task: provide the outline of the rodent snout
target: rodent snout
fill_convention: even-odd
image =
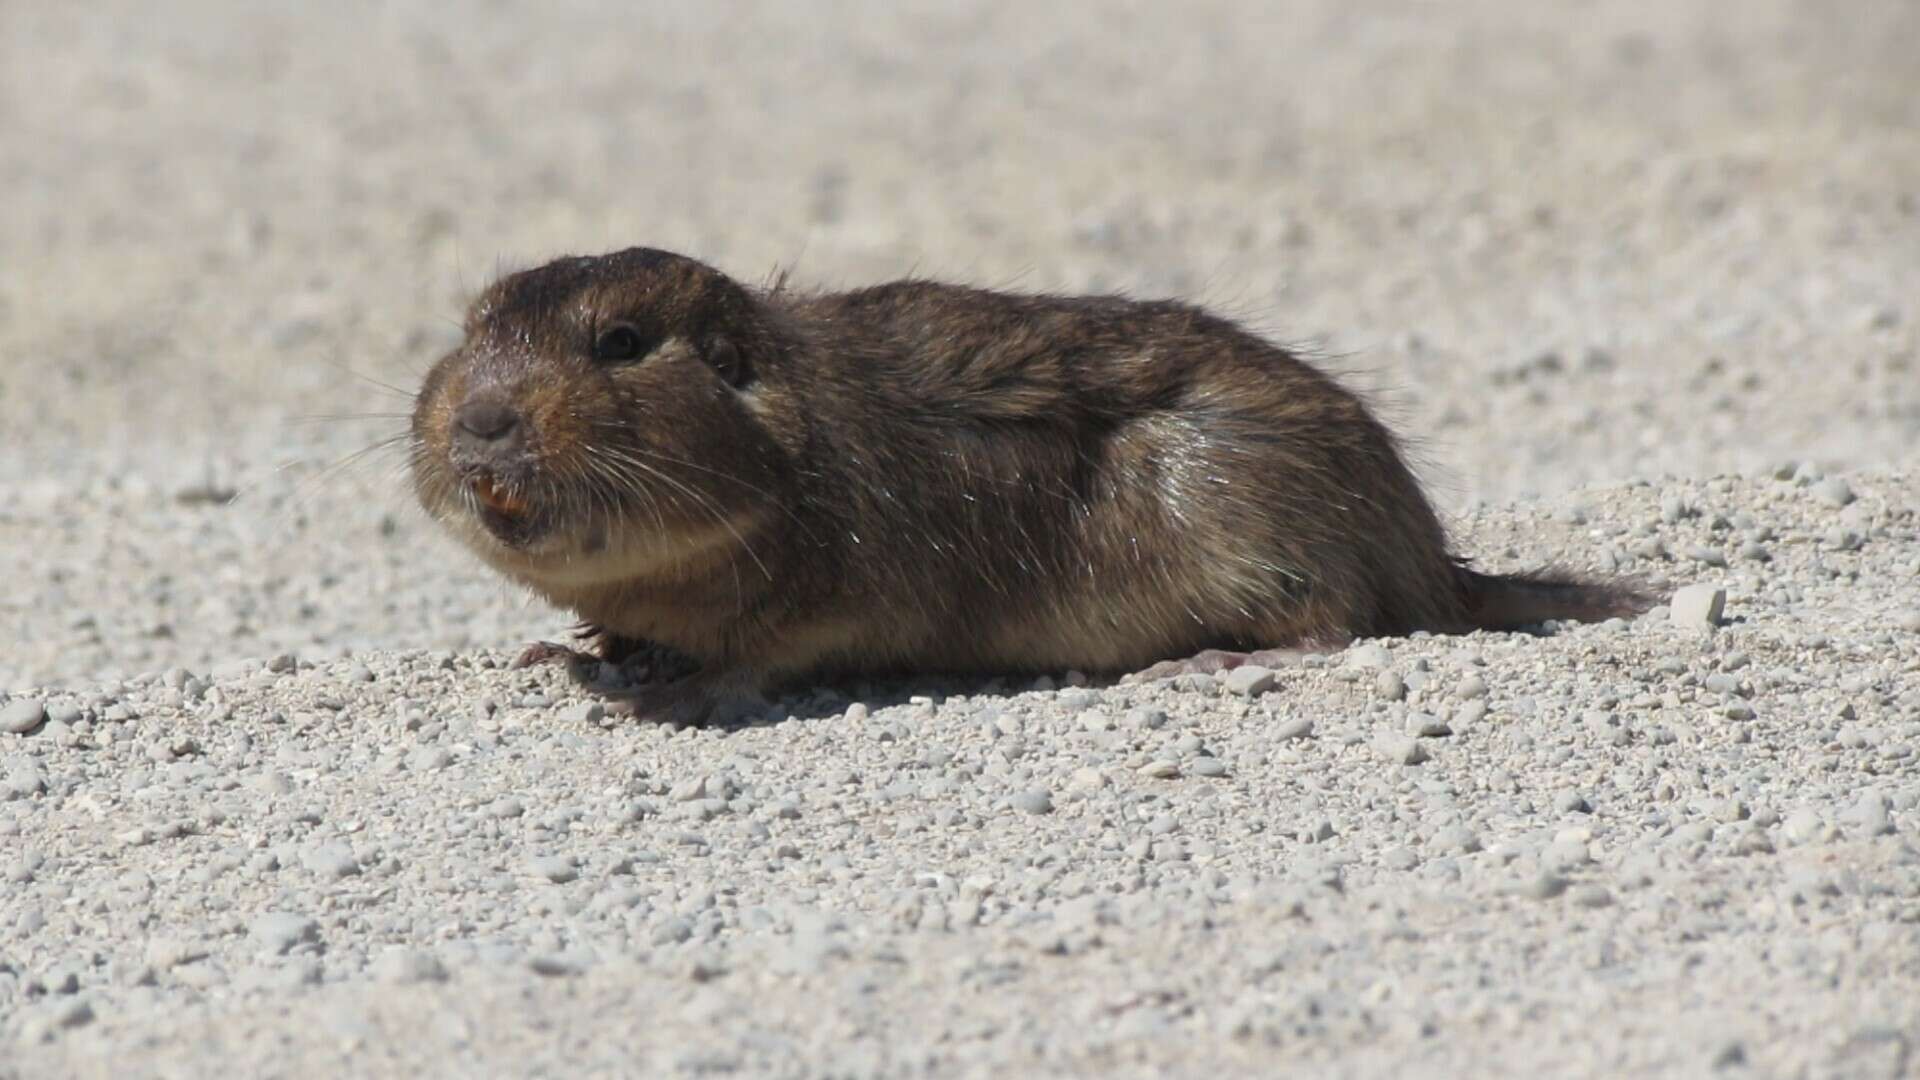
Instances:
[[[477,462],[495,461],[520,455],[525,449],[525,425],[519,412],[500,400],[491,398],[469,399],[455,411],[452,420],[451,442],[458,455]]]

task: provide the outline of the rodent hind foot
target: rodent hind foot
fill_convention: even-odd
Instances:
[[[734,678],[696,673],[671,682],[648,685],[621,692],[606,705],[609,713],[654,723],[692,726],[738,723],[763,717],[771,703],[750,684]]]
[[[1142,683],[1192,674],[1216,674],[1246,665],[1274,668],[1298,667],[1306,655],[1331,651],[1339,646],[1304,645],[1294,647],[1266,649],[1246,652],[1215,649],[1207,649],[1188,658],[1162,661],[1123,677],[1121,682],[1127,684]]]

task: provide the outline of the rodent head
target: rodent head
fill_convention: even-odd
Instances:
[[[738,545],[779,510],[790,470],[785,453],[764,422],[764,379],[777,374],[783,354],[770,318],[754,295],[717,271],[690,258],[637,247],[604,256],[561,259],[502,279],[482,293],[467,312],[464,341],[433,367],[416,398],[411,427],[411,469],[417,497],[429,513],[497,568],[534,586],[566,587],[671,574]]]

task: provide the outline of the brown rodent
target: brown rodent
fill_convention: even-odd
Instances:
[[[1387,430],[1354,395],[1292,354],[1202,310],[1177,302],[1014,295],[914,280],[825,295],[747,287],[687,257],[640,247],[598,257],[565,258],[499,280],[471,306],[464,342],[429,372],[412,415],[411,471],[421,504],[495,569],[581,617],[614,659],[656,642],[699,662],[697,673],[636,692],[638,713],[689,722],[781,683],[824,672],[1130,672],[1233,665],[1249,650],[1331,647],[1361,636],[1515,628],[1552,619],[1591,620],[1643,611],[1647,600],[1633,586],[1558,575],[1484,576],[1450,554],[1442,527]]]

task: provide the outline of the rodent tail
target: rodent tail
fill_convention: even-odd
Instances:
[[[1514,630],[1552,620],[1594,622],[1616,617],[1627,618],[1644,612],[1654,605],[1654,597],[1642,583],[1627,579],[1609,580],[1592,578],[1552,568],[1518,574],[1489,576],[1461,566],[1459,570],[1467,605],[1467,621],[1473,629]]]

